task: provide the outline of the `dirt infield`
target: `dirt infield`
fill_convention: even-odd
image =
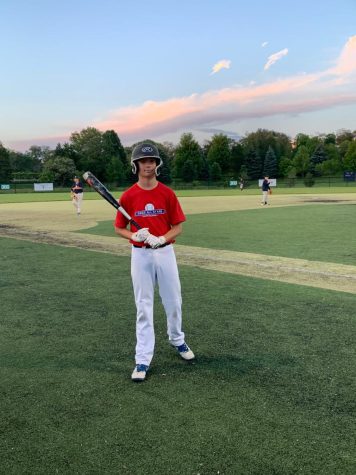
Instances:
[[[115,236],[109,237],[74,232],[92,227],[100,221],[114,219],[115,210],[102,200],[84,202],[83,215],[76,217],[71,202],[58,202],[7,204],[0,205],[0,236],[79,248],[96,251],[128,256],[131,252],[127,242]],[[175,244],[177,260],[181,264],[254,277],[347,292],[356,294],[356,266],[328,263],[254,254],[187,246]],[[256,209],[259,205],[259,196],[179,198],[187,214],[205,213],[247,209]],[[290,195],[272,196],[272,206],[282,206],[305,205],[318,203],[322,206],[332,203],[356,203],[351,194],[331,195]]]

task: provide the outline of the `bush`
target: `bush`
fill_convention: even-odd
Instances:
[[[312,187],[315,183],[315,179],[313,175],[309,172],[309,174],[308,172],[304,178],[304,182],[305,186],[310,187]]]

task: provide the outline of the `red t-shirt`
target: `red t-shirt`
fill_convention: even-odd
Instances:
[[[175,193],[168,187],[160,182],[157,185],[153,190],[143,190],[137,183],[124,192],[120,199],[120,204],[136,222],[145,228],[149,228],[149,232],[156,236],[161,236],[167,233],[173,226],[185,221],[186,219]],[[115,221],[115,227],[124,228],[128,225],[128,220],[118,210]],[[133,232],[137,231],[136,226],[130,225],[130,230]],[[135,246],[144,244],[135,242]]]

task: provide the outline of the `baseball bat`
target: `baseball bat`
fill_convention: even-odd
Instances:
[[[103,184],[89,171],[83,174],[83,178],[89,186],[93,188],[97,192],[107,201],[115,208],[125,216],[128,221],[138,229],[142,229],[142,226],[137,223],[126,211]]]

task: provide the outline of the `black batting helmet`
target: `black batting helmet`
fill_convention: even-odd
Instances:
[[[132,153],[131,158],[131,162],[132,172],[135,174],[137,171],[137,167],[135,162],[143,158],[156,158],[157,166],[155,171],[156,175],[159,175],[159,169],[163,163],[158,150],[156,146],[148,142],[144,142],[135,146]]]

